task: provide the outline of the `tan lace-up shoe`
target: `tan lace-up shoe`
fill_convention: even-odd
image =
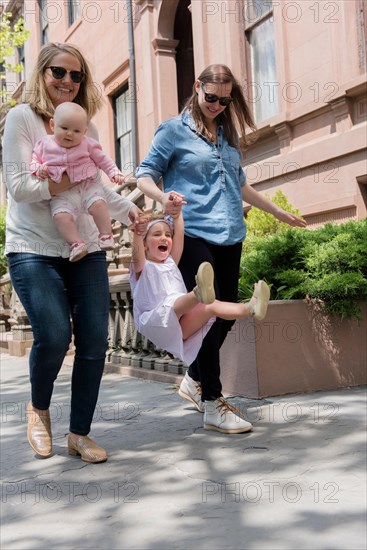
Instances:
[[[240,417],[240,411],[235,407],[229,404],[222,396],[212,401],[205,401],[204,422],[204,429],[217,431],[229,434],[234,434],[247,432],[252,430],[252,424],[248,422]]]

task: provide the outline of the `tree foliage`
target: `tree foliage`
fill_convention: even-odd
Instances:
[[[0,17],[0,79],[5,81],[8,73],[17,73],[21,72],[23,68],[21,64],[14,64],[12,61],[16,49],[21,47],[30,36],[30,32],[24,28],[24,19],[19,17],[13,25],[11,12],[3,12]],[[8,106],[14,103],[11,98],[11,94],[1,87],[1,101],[4,106]]]
[[[263,211],[255,207],[251,207],[246,219],[247,230],[248,236],[262,236],[276,234],[285,230],[290,226],[276,219],[273,215]],[[279,189],[272,198],[269,194],[265,194],[265,197],[281,208],[300,217],[300,212],[290,204],[285,194]]]

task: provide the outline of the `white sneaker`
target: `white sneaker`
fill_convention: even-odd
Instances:
[[[247,432],[252,430],[252,424],[244,420],[239,416],[240,412],[237,408],[232,406],[222,397],[215,400],[203,402],[205,406],[204,413],[204,429],[218,431],[224,433],[233,434]]]
[[[181,397],[188,400],[196,407],[199,412],[204,412],[204,404],[201,398],[202,392],[200,383],[194,380],[189,376],[187,372],[186,372],[179,389],[178,392]]]
[[[115,242],[112,234],[102,233],[99,236],[98,243],[101,250],[114,250],[115,246]]]

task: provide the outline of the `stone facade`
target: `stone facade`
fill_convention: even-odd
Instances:
[[[25,78],[29,75],[41,45],[42,35],[50,41],[71,42],[79,46],[91,63],[96,84],[105,99],[104,107],[95,118],[104,150],[128,169],[134,167],[146,154],[156,127],[162,121],[177,114],[184,98],[189,94],[194,76],[210,63],[227,63],[242,83],[255,114],[261,108],[265,111],[257,117],[257,140],[248,150],[245,161],[248,180],[257,190],[271,194],[281,188],[313,227],[330,220],[341,221],[364,218],[367,211],[366,127],[367,111],[366,78],[366,5],[362,0],[335,1],[241,0],[139,0],[132,1],[48,0],[11,0],[7,5],[14,10],[17,5],[32,33],[24,48]],[[129,138],[133,152],[122,160],[117,157],[115,95],[124,89],[126,105],[136,117],[136,126]],[[10,90],[18,88],[16,81],[7,83]]]

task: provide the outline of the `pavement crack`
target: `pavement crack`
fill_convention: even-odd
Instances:
[[[63,470],[51,471],[42,473],[27,477],[19,479],[13,480],[3,480],[2,484],[16,484],[34,480],[41,479],[45,477],[49,477],[54,475],[56,479],[57,478],[61,476],[60,475],[70,471],[74,471],[83,469],[89,465],[86,463],[81,463],[78,467],[74,468],[67,468]]]

